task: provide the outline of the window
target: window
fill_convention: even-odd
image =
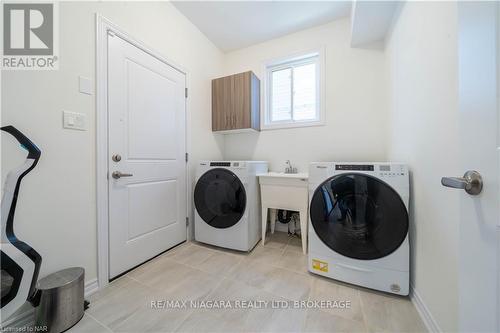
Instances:
[[[266,106],[264,109],[264,121],[263,128],[278,128],[304,126],[316,125],[321,124],[321,83],[320,53],[316,52],[273,63],[266,66],[267,76]]]

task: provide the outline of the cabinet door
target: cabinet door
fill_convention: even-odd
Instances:
[[[251,80],[250,84],[251,84],[250,92],[251,96],[250,103],[250,107],[251,127],[256,130],[260,132],[260,81],[255,74],[251,73]]]
[[[251,72],[245,72],[233,75],[233,90],[231,95],[233,100],[232,101],[232,105],[230,119],[230,125],[231,129],[251,128],[250,97],[250,92]]]
[[[234,84],[232,76],[227,76],[229,77],[225,77],[212,80],[212,131],[218,131],[231,129],[230,126],[230,111],[232,108],[232,93]]]

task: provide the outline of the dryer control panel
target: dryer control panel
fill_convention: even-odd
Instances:
[[[242,161],[213,161],[209,163],[210,168],[211,167],[227,167],[240,168],[244,168],[247,166],[246,162]],[[202,165],[207,165],[204,163],[199,163]]]
[[[232,162],[232,166],[238,168],[244,168],[246,167],[246,163],[244,162],[239,161],[237,162]]]

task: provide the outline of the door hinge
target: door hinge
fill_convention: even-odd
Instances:
[[[186,226],[189,226],[189,217],[186,217]]]
[[[185,88],[185,98],[188,98],[188,88]]]
[[[188,162],[189,156],[189,154],[187,153],[185,153],[185,161]]]

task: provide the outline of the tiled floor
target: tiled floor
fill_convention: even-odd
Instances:
[[[280,332],[423,332],[425,328],[411,302],[407,299],[358,288],[314,275],[307,272],[306,258],[302,253],[299,239],[290,237],[284,233],[275,233],[265,247],[260,244],[249,254],[225,250],[196,243],[186,243],[154,259],[113,282],[107,287],[91,297],[91,305],[84,317],[70,332]],[[236,309],[237,301],[268,301],[272,304],[291,304],[299,300],[351,301],[351,309],[328,309],[274,308],[270,305],[264,308]],[[152,308],[152,301],[174,301],[209,301],[232,301],[232,309],[182,308],[160,308]]]

